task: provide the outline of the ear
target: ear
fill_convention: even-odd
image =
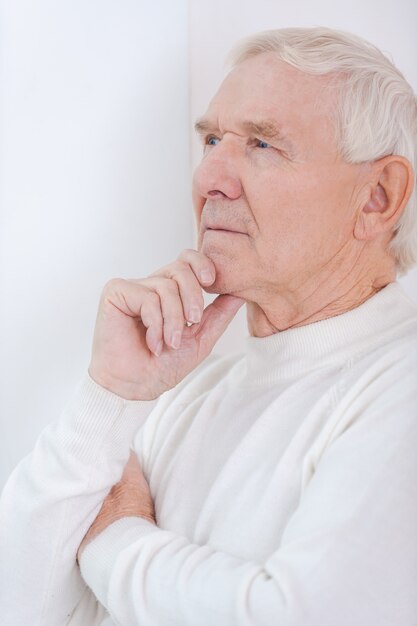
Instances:
[[[366,196],[362,207],[357,217],[354,230],[355,237],[360,240],[372,240],[380,234],[393,230],[401,216],[413,190],[414,184],[414,176],[412,166],[406,158],[396,155],[392,155],[379,159],[371,164],[372,173],[366,188]]]

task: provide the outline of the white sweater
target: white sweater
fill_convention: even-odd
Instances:
[[[392,283],[364,303],[347,313],[263,338],[247,337],[244,353],[223,357],[210,356],[179,385],[153,402],[128,402],[105,390],[85,375],[60,418],[42,433],[33,452],[18,465],[3,492],[0,510],[0,622],[6,626],[111,625],[138,626],[417,626],[417,308],[398,283]],[[81,574],[75,563],[76,550],[109,489],[120,477],[131,446],[136,450],[154,499],[158,526],[134,517],[116,521],[86,547],[81,560]]]

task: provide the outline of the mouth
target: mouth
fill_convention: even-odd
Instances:
[[[206,228],[205,232],[211,231],[212,232],[224,233],[235,234],[247,234],[242,232],[234,230],[221,228]]]

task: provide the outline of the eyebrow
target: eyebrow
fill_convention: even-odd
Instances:
[[[262,119],[264,120],[253,121],[249,120],[243,121],[240,125],[248,135],[258,135],[266,139],[274,139],[279,141],[286,146],[290,153],[295,153],[295,146],[282,132],[274,120],[268,119]],[[197,120],[194,126],[196,132],[202,136],[209,133],[220,133],[219,127],[211,123],[209,119],[204,117]]]

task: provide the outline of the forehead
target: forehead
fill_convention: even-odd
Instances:
[[[335,126],[338,91],[333,75],[318,76],[305,73],[278,59],[274,53],[264,53],[246,60],[237,66],[227,75],[210,103],[205,117],[220,128],[224,132],[228,131],[240,132],[240,121],[247,120],[270,119],[275,121],[284,134],[306,150],[314,149],[314,145],[327,146],[327,150],[336,150]]]

